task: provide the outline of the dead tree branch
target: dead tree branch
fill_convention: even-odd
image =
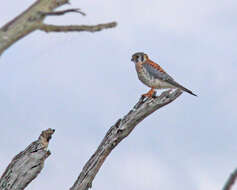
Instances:
[[[70,190],[86,190],[92,186],[92,182],[103,163],[110,153],[123,139],[129,135],[136,126],[139,123],[148,116],[160,108],[170,103],[180,96],[183,93],[179,90],[170,93],[170,91],[163,92],[160,96],[150,99],[144,100],[142,97],[130,112],[121,119],[120,119],[109,129],[101,143],[96,151],[85,165],[82,171],[72,187],[71,186]]]
[[[235,170],[229,177],[226,183],[223,188],[223,190],[231,190],[231,189],[235,182],[237,178],[237,169],[235,169]]]
[[[67,26],[63,26],[62,25],[63,29],[59,30],[59,26],[48,25],[43,23],[44,19],[48,16],[59,16],[71,12],[75,12],[86,15],[78,9],[71,9],[60,11],[53,11],[57,8],[61,6],[69,3],[69,0],[38,0],[21,14],[0,28],[0,55],[8,48],[17,41],[26,36],[32,32],[36,30],[41,30],[46,31],[46,26],[49,27],[48,31],[65,32]],[[93,26],[80,26],[82,25],[74,26],[72,30],[70,24],[67,31],[86,31],[93,32],[114,27],[116,26],[116,22],[111,22],[113,23],[101,24]],[[76,28],[83,28],[81,29],[74,29]]]
[[[95,32],[99,31],[103,29],[110,28],[112,28],[116,26],[116,23],[114,22],[110,23],[102,24],[89,26],[87,25],[73,25],[65,26],[51,25],[43,24],[39,26],[39,29],[46,32],[80,32],[84,31],[91,32]]]
[[[44,16],[54,16],[63,15],[67,13],[72,13],[72,12],[76,13],[80,13],[81,15],[85,16],[87,15],[83,12],[79,10],[81,9],[67,9],[65,10],[60,11],[48,12],[42,12],[41,15]]]
[[[36,178],[43,168],[44,164],[44,162],[50,154],[50,151],[47,150],[48,144],[54,131],[53,129],[48,129],[44,131],[42,131],[42,132],[38,139],[32,143],[23,151],[16,155],[8,166],[3,174],[0,179],[0,190],[22,190],[35,178]]]

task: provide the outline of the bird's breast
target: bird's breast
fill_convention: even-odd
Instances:
[[[142,65],[142,63],[136,63],[136,69],[139,80],[146,85],[152,88],[160,89],[167,88],[172,88],[173,86],[164,81],[161,80],[156,78],[147,71]]]
[[[143,68],[142,63],[136,63],[136,69],[139,80],[142,82],[146,85],[150,87],[152,87],[154,83],[154,77],[149,74],[145,68],[144,70],[144,66]]]

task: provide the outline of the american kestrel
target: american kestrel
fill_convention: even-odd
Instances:
[[[145,94],[143,94],[143,96],[150,97],[152,97],[154,93],[155,89],[178,88],[192,95],[196,96],[198,96],[188,89],[184,87],[178,83],[170,76],[157,64],[149,59],[147,54],[140,52],[133,54],[131,61],[133,61],[135,64],[136,69],[139,80],[151,88],[151,90]]]

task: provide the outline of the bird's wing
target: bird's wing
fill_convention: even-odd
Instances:
[[[151,61],[146,61],[143,65],[144,69],[152,76],[153,76],[153,77],[168,83],[174,86],[175,87],[180,88],[180,89],[189,93],[195,96],[198,96],[195,94],[190,90],[184,87],[178,83],[169,75],[157,64]]]
[[[147,62],[143,63],[143,66],[146,71],[152,76],[155,78],[156,78],[163,81],[174,81],[172,77],[167,74],[159,65],[151,61],[145,61]]]

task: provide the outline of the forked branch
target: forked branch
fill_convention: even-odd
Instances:
[[[86,14],[78,9],[70,9],[59,11],[53,11],[57,8],[61,6],[69,3],[69,0],[38,0],[21,14],[0,28],[0,55],[9,47],[17,41],[24,37],[35,30],[39,30],[49,32],[68,32],[75,31],[79,32],[84,31],[93,32],[100,31],[104,29],[112,28],[116,26],[115,22],[100,24],[92,26],[82,25],[74,25],[62,26],[48,25],[43,23],[44,19],[48,16],[58,16],[63,15],[67,13],[74,12],[79,13],[84,16]]]

